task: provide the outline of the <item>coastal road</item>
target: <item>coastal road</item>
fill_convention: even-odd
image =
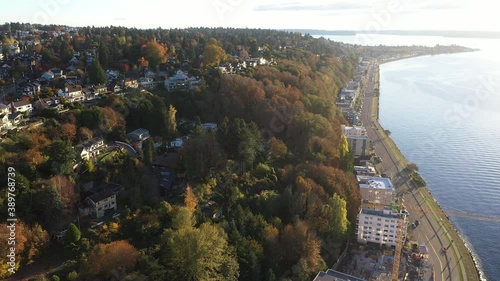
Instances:
[[[364,89],[365,93],[362,110],[360,118],[366,129],[369,139],[375,148],[375,152],[382,160],[381,165],[384,173],[390,177],[397,189],[397,193],[403,196],[403,201],[410,213],[409,220],[410,224],[418,219],[420,223],[416,229],[409,228],[409,234],[420,244],[425,244],[429,250],[429,260],[433,265],[435,274],[434,280],[441,281],[449,280],[453,281],[468,280],[463,267],[463,260],[454,253],[454,244],[450,242],[441,223],[440,218],[434,214],[421,194],[419,189],[416,189],[409,186],[409,175],[404,171],[405,165],[393,154],[386,135],[383,130],[378,121],[378,113],[372,111],[374,109],[378,110],[378,106],[373,106],[374,89],[375,73],[378,68],[377,64],[374,63],[369,67],[367,83]],[[444,248],[449,248],[445,251],[442,251]]]

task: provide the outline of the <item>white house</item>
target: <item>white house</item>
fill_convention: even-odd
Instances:
[[[58,95],[60,97],[62,97],[66,99],[71,102],[84,101],[85,99],[85,95],[82,90],[81,88],[76,88],[70,87],[72,88],[66,88],[63,90],[59,90]]]
[[[78,145],[75,148],[79,157],[83,160],[89,160],[96,157],[102,153],[106,148],[106,144],[105,146],[104,141],[102,138],[97,137],[92,139]]]
[[[381,210],[364,209],[362,208],[358,214],[357,225],[357,242],[365,244],[368,242],[390,246],[395,246],[397,240],[398,222],[401,224],[401,238],[406,236],[406,230],[407,218],[405,214],[394,212],[388,208]]]
[[[125,80],[124,78],[123,84],[124,88],[138,88],[139,85],[137,80],[136,79],[126,78]]]
[[[178,70],[175,75],[169,78],[164,81],[164,85],[168,91],[183,90],[192,89],[196,86],[201,84],[201,80],[195,77],[188,77],[183,71],[179,70]]]
[[[12,112],[29,112],[31,113],[33,109],[32,105],[29,101],[23,100],[22,101],[12,102],[11,105]]]

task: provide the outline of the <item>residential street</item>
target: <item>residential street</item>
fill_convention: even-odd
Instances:
[[[410,224],[416,220],[420,220],[420,225],[413,229],[409,228],[409,235],[420,244],[425,244],[429,249],[429,261],[434,267],[436,281],[444,280],[468,280],[464,270],[462,272],[463,262],[454,244],[449,241],[448,235],[444,233],[444,229],[440,222],[441,218],[437,217],[422,197],[420,189],[410,188],[408,181],[409,176],[403,171],[405,164],[398,160],[393,154],[383,129],[378,122],[377,113],[371,120],[372,110],[374,78],[375,70],[379,67],[376,64],[369,67],[367,83],[365,89],[365,96],[361,116],[361,120],[365,127],[372,144],[374,145],[376,154],[381,157],[382,161],[383,172],[390,177],[394,184],[397,192],[399,196],[403,195],[403,201],[405,205],[410,213],[409,220]],[[442,253],[443,246],[445,248],[450,247],[446,252]]]

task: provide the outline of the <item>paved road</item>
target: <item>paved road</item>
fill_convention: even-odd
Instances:
[[[420,225],[415,229],[410,231],[410,235],[421,244],[425,244],[429,249],[429,261],[433,264],[435,273],[435,280],[440,281],[450,280],[454,281],[467,280],[463,270],[463,279],[460,278],[460,271],[463,267],[463,262],[459,256],[457,260],[453,254],[454,244],[449,242],[438,217],[430,211],[431,209],[424,200],[418,189],[410,188],[408,181],[408,175],[402,170],[405,168],[403,163],[398,162],[391,152],[390,147],[386,142],[382,133],[383,128],[379,124],[377,118],[374,122],[371,120],[374,77],[374,72],[379,66],[375,65],[369,68],[368,77],[365,89],[365,96],[361,116],[361,120],[366,128],[368,136],[375,147],[375,152],[383,160],[382,165],[384,172],[391,178],[397,189],[398,194],[403,194],[403,200],[410,213],[409,220],[412,222],[419,219]],[[443,247],[450,247],[444,254],[442,251]]]

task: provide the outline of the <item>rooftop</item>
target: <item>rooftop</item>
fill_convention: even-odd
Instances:
[[[362,176],[358,175],[357,178],[359,185],[360,188],[384,189],[393,190],[394,190],[394,186],[389,178],[378,177],[366,176]]]
[[[396,218],[396,219],[400,217],[400,215],[401,214],[392,212],[390,209],[379,210],[371,209],[366,209],[362,208],[360,211],[360,213],[367,215],[377,216],[381,217],[390,218]]]
[[[96,203],[105,199],[111,197],[115,195],[115,192],[114,192],[110,190],[106,190],[98,193],[96,193],[88,197],[91,200]]]

